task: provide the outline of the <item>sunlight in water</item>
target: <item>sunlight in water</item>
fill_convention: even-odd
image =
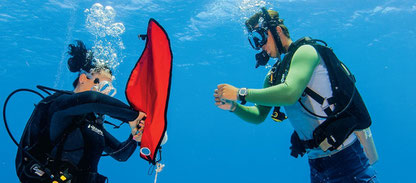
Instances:
[[[249,16],[253,15],[255,13],[260,11],[258,10],[262,7],[268,6],[266,5],[268,4],[264,1],[260,0],[242,0],[238,7],[242,13],[243,15],[243,19],[245,20],[249,18]]]
[[[247,35],[248,33],[245,26],[245,21],[250,17],[255,14],[255,13],[260,12],[260,8],[264,7],[269,8],[270,5],[271,4],[261,0],[242,0],[239,5],[238,7],[240,12],[241,12],[241,16],[239,16],[240,18],[238,21],[242,26],[244,30],[244,31]]]

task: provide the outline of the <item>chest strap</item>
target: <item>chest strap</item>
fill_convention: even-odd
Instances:
[[[329,116],[333,114],[333,112],[329,106],[335,104],[335,99],[334,97],[326,98],[323,97],[308,87],[306,87],[303,93],[308,95],[318,103],[322,105],[321,106],[324,112]],[[310,110],[305,107],[303,103],[302,103],[299,98],[299,102],[305,110],[306,110],[311,114],[315,116]],[[316,116],[319,117],[321,116]]]

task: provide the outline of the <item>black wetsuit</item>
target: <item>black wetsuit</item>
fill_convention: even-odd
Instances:
[[[85,92],[70,94],[64,94],[55,99],[49,110],[49,114],[51,118],[50,129],[50,138],[53,144],[57,144],[51,154],[56,158],[77,166],[77,170],[72,170],[75,178],[71,182],[104,182],[105,178],[97,174],[97,166],[103,152],[110,153],[113,158],[119,161],[125,161],[133,154],[138,144],[133,140],[131,135],[125,142],[120,142],[104,129],[103,124],[101,119],[96,117],[98,114],[103,115],[107,115],[111,117],[125,122],[132,121],[137,118],[138,112],[134,110],[122,102],[116,99],[100,93],[92,91]],[[64,138],[62,134],[68,134]]]

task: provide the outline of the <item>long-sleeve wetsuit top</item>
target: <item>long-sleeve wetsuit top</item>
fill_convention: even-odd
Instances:
[[[264,121],[272,106],[285,106],[292,105],[297,102],[297,101],[302,94],[307,85],[310,80],[315,68],[319,62],[318,54],[312,46],[308,45],[303,45],[297,49],[292,59],[286,79],[283,83],[272,86],[269,82],[270,72],[266,77],[263,89],[248,89],[248,93],[245,98],[247,102],[251,102],[257,104],[254,106],[245,106],[238,104],[234,113],[246,121],[259,124]]]
[[[245,106],[238,104],[236,109],[235,114],[244,120],[253,123],[258,124],[264,121],[272,106],[283,106],[287,114],[292,125],[302,140],[308,140],[313,138],[313,130],[322,123],[324,119],[315,117],[307,113],[297,101],[300,99],[305,106],[316,114],[325,116],[322,106],[307,95],[301,96],[306,87],[308,87],[317,92],[322,96],[328,98],[332,96],[332,91],[325,63],[312,45],[303,45],[296,50],[292,58],[286,79],[283,83],[277,85],[271,86],[270,81],[270,71],[266,77],[263,89],[249,89],[245,100],[257,104],[254,106]],[[335,153],[338,151],[327,151],[325,152],[318,148],[307,151],[309,158],[313,159],[327,156]],[[351,135],[348,139],[344,141],[343,148],[350,144],[355,140],[355,136]]]
[[[63,143],[62,153],[57,152],[59,148],[55,147],[51,153],[55,156],[61,156],[61,160],[68,161],[77,166],[81,171],[97,172],[97,166],[103,151],[110,153],[113,158],[119,161],[125,161],[133,154],[138,144],[133,140],[131,135],[127,140],[121,143],[103,128],[102,120],[96,119],[96,114],[106,115],[124,122],[132,121],[137,118],[138,112],[134,110],[122,102],[112,97],[93,91],[70,94],[64,94],[58,97],[51,105],[49,112],[51,122],[50,125],[50,139],[54,144]],[[65,140],[61,139],[65,131],[69,132]]]

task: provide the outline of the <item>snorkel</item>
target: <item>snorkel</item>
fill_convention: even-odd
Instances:
[[[280,61],[280,55],[287,52],[283,47],[281,40],[278,34],[275,30],[278,25],[283,24],[283,20],[279,18],[278,13],[273,20],[268,12],[264,6],[262,9],[261,7],[261,12],[257,13],[248,19],[245,23],[249,33],[249,41],[252,47],[257,50],[260,50],[262,46],[267,43],[267,32],[269,29],[274,39],[279,52],[278,55]],[[256,61],[256,69],[260,66],[264,66],[267,64],[270,57],[267,52],[264,50],[259,53],[255,55]],[[264,19],[260,23],[261,18]]]

